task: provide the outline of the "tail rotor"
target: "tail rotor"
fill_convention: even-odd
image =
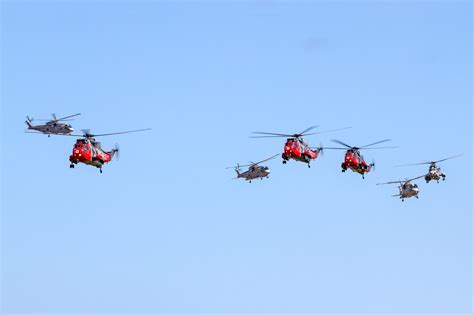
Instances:
[[[372,159],[372,161],[370,165],[371,169],[375,171],[376,170],[375,166],[376,164],[374,159]]]
[[[118,144],[115,144],[115,145],[111,152],[112,157],[116,156],[117,160],[121,159],[120,158],[120,148]]]
[[[237,163],[237,167],[236,165],[235,170],[238,176],[240,175],[241,171],[241,169],[239,163]]]
[[[316,151],[319,155],[323,156],[324,154],[324,148],[322,143],[319,143],[321,144],[317,147],[310,147],[311,150]]]
[[[25,122],[28,127],[28,129],[32,129],[33,125],[32,123],[33,119],[31,116],[31,119],[28,115],[26,118],[26,121]]]

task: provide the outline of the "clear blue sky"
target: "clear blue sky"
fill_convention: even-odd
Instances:
[[[7,1],[2,3],[2,156],[2,308],[5,313],[128,312],[309,312],[471,313],[472,266],[472,6],[469,1],[405,2],[226,2],[124,2],[62,1],[42,2]],[[223,168],[235,163],[262,159],[282,151],[284,139],[248,139],[251,131],[298,132],[315,123],[325,129],[352,126],[352,130],[306,138],[312,144],[329,144],[334,137],[358,146],[390,137],[400,149],[364,152],[367,159],[377,161],[377,169],[363,180],[357,174],[340,172],[343,152],[327,152],[309,168],[293,161],[284,166],[278,158],[268,163],[273,172],[270,179],[250,184],[231,180],[235,172]],[[23,133],[25,116],[46,117],[53,112],[59,115],[83,113],[73,126],[104,133],[152,126],[151,132],[102,138],[103,147],[110,148],[117,142],[121,144],[122,158],[106,166],[102,175],[94,168],[82,165],[70,170],[68,159],[74,140],[66,137],[51,138]],[[464,152],[464,157],[442,164],[448,180],[439,184],[421,182],[420,198],[403,202],[390,196],[397,192],[396,186],[375,186],[377,182],[422,175],[425,167],[393,168],[397,164],[436,159]]]

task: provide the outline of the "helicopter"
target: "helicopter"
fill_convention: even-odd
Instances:
[[[304,136],[319,134],[336,131],[352,128],[350,127],[342,128],[318,132],[308,133],[310,131],[320,126],[312,126],[299,133],[291,134],[286,134],[263,132],[252,132],[253,134],[257,134],[260,136],[252,136],[249,138],[271,138],[286,137],[287,140],[284,146],[284,151],[281,155],[283,160],[283,164],[285,164],[291,159],[295,160],[300,162],[307,163],[309,169],[311,167],[310,164],[311,160],[315,160],[318,156],[321,151],[322,151],[322,147],[311,148],[302,138]]]
[[[262,163],[270,160],[279,155],[277,153],[276,155],[256,163],[252,162],[250,162],[250,164],[245,165],[241,165],[237,164],[237,166],[233,167],[227,167],[227,169],[234,168],[237,174],[237,177],[233,179],[243,178],[250,183],[254,179],[260,178],[262,181],[264,177],[269,178],[270,170],[267,166],[260,166],[258,165]],[[246,167],[248,166],[249,167],[247,171],[243,172],[241,172],[241,167]]]
[[[392,140],[387,139],[379,141],[359,147],[351,146],[339,140],[330,140],[345,147],[324,147],[324,149],[346,150],[344,161],[341,164],[342,172],[346,172],[347,169],[351,169],[352,171],[362,175],[362,178],[365,178],[365,174],[370,172],[375,166],[375,161],[369,164],[365,161],[363,156],[361,155],[360,150],[371,149],[375,149],[396,148],[394,147],[384,147],[368,148],[371,146],[382,143],[387,142]]]
[[[40,133],[47,134],[50,138],[51,134],[56,135],[67,135],[73,132],[74,130],[70,124],[63,123],[65,121],[69,121],[73,117],[81,115],[80,113],[72,115],[61,118],[57,118],[55,114],[51,114],[53,119],[49,120],[41,119],[37,121],[46,121],[46,124],[34,125],[32,123],[34,119],[27,116],[25,122],[27,125],[29,130],[39,131]]]
[[[425,175],[425,179],[426,183],[428,183],[432,180],[436,180],[438,184],[440,179],[444,181],[446,178],[446,176],[436,164],[447,160],[456,158],[461,156],[464,154],[460,154],[460,155],[453,156],[436,161],[425,162],[410,164],[401,165],[397,165],[396,167],[400,167],[416,165],[429,165],[428,173]]]
[[[81,130],[85,133],[82,135],[77,135],[71,134],[70,136],[80,137],[75,144],[72,153],[69,158],[70,163],[70,168],[74,168],[76,164],[81,163],[97,167],[102,174],[102,166],[106,163],[110,162],[115,155],[119,153],[119,148],[117,145],[110,151],[106,151],[102,149],[101,143],[95,140],[96,137],[115,135],[145,131],[151,128],[145,128],[147,129],[142,129],[119,132],[100,134],[91,134],[88,129]]]
[[[400,198],[403,202],[405,198],[415,197],[418,199],[418,195],[420,190],[417,184],[412,184],[411,182],[413,181],[424,177],[424,175],[422,175],[411,179],[407,179],[403,181],[402,180],[383,183],[377,183],[377,185],[394,184],[399,184],[399,194],[391,196],[394,197],[400,197]]]

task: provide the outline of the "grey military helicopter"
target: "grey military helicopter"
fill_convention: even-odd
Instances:
[[[40,119],[37,121],[47,121],[43,124],[33,125],[33,119],[27,116],[27,120],[24,122],[28,125],[28,130],[32,130],[37,131],[41,133],[47,134],[49,138],[51,134],[56,135],[67,135],[73,132],[74,130],[70,124],[65,123],[65,121],[69,121],[74,117],[81,115],[80,113],[76,114],[60,118],[57,118],[55,114],[51,114],[53,119],[50,120]]]
[[[388,182],[384,183],[377,183],[377,185],[394,184],[399,184],[399,194],[391,196],[394,197],[400,197],[400,198],[403,202],[405,198],[415,197],[418,199],[418,195],[420,190],[417,184],[412,184],[411,182],[413,181],[424,177],[424,175],[423,175],[410,179],[395,181]]]
[[[440,179],[444,181],[446,178],[446,176],[436,164],[447,160],[456,158],[461,156],[464,154],[459,154],[461,155],[458,155],[446,158],[436,161],[425,162],[410,164],[401,165],[397,165],[396,167],[400,167],[416,165],[429,165],[428,173],[424,176],[425,178],[426,183],[428,183],[432,180],[436,180],[438,184]]]
[[[263,178],[269,178],[270,170],[267,166],[260,166],[259,164],[270,160],[278,156],[280,154],[277,154],[273,156],[264,160],[254,163],[255,162],[250,162],[250,164],[245,165],[241,165],[237,164],[237,166],[231,167],[227,167],[226,169],[234,168],[237,174],[237,177],[233,179],[243,178],[250,183],[251,183],[252,180],[259,178],[263,181]],[[241,167],[246,167],[248,166],[249,167],[247,171],[243,172],[241,171]]]

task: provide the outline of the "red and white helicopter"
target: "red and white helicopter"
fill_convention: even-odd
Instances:
[[[102,149],[101,143],[95,140],[96,137],[115,135],[121,134],[132,133],[150,130],[150,128],[142,129],[111,133],[99,134],[91,134],[89,130],[83,129],[84,135],[75,135],[71,134],[70,136],[81,137],[76,142],[69,158],[70,163],[70,168],[74,168],[79,162],[99,168],[101,174],[102,172],[102,166],[112,160],[115,155],[119,153],[119,149],[117,145],[111,150],[109,151]]]
[[[360,152],[360,150],[374,149],[378,149],[397,148],[395,147],[379,147],[371,148],[371,146],[382,143],[387,142],[392,140],[387,139],[379,141],[359,147],[351,146],[339,140],[330,140],[341,145],[345,147],[324,147],[324,149],[339,150],[346,150],[344,160],[341,164],[342,172],[344,172],[348,169],[350,169],[354,172],[361,174],[363,178],[365,178],[365,174],[370,172],[374,168],[375,164],[374,162],[368,164]]]

